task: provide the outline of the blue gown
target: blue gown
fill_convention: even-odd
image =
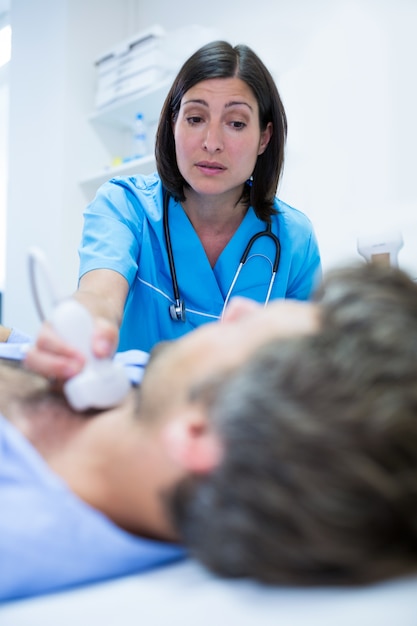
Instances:
[[[41,456],[13,425],[0,414],[0,603],[65,589],[76,586],[140,572],[185,558],[185,549],[175,545],[135,536],[119,528],[104,515],[81,500],[69,490],[63,480],[51,470]]]
[[[148,352],[154,344],[162,340],[177,338],[204,323],[220,319],[228,292],[243,253],[252,235],[265,229],[265,223],[257,218],[253,209],[249,209],[239,227],[212,269],[197,234],[180,203],[170,197],[169,212],[169,224],[172,247],[180,294],[186,304],[186,323],[173,321],[169,314],[169,307],[174,301],[173,290],[163,227],[163,197],[161,180],[157,174],[124,178],[113,178],[99,189],[95,198],[85,210],[83,235],[80,247],[80,276],[94,269],[109,269],[117,271],[126,278],[130,286],[120,337],[119,350],[140,349]],[[276,199],[275,204],[278,214],[272,217],[272,230],[280,239],[281,255],[276,279],[270,298],[308,299],[320,277],[321,266],[317,242],[310,220],[301,212]],[[270,281],[275,248],[270,238],[262,237],[256,241],[233,289],[232,296],[239,295],[264,303]]]

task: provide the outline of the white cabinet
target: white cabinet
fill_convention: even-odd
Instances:
[[[163,104],[172,82],[172,76],[140,92],[116,101],[96,111],[90,116],[89,120],[95,132],[99,134],[101,140],[106,146],[109,156],[109,163],[107,167],[98,167],[96,171],[79,182],[88,199],[92,198],[99,186],[114,176],[119,175],[147,174],[155,171],[154,144],[156,129]],[[149,154],[139,159],[128,159],[135,117],[139,111],[143,113],[148,133]]]

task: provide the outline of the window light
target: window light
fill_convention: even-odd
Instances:
[[[11,27],[12,26],[8,25],[0,29],[0,67],[1,67],[9,62],[11,57]]]

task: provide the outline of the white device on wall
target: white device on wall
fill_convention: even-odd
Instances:
[[[35,303],[40,317],[42,321],[46,319],[40,300],[35,268],[42,271],[43,278],[47,280],[54,304],[52,312],[48,317],[48,321],[64,341],[84,354],[86,361],[83,370],[64,384],[64,393],[70,405],[77,411],[84,411],[91,408],[98,409],[110,408],[119,404],[130,390],[130,381],[124,367],[110,358],[96,358],[91,349],[91,343],[94,327],[93,318],[86,308],[79,302],[73,298],[58,300],[49,272],[45,257],[39,249],[33,248],[29,252],[29,262],[30,280]]]
[[[403,238],[401,232],[397,231],[389,231],[371,235],[365,235],[358,237],[357,244],[357,249],[360,255],[369,263],[378,263],[389,266],[398,267],[398,254],[403,246]]]

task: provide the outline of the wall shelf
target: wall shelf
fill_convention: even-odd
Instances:
[[[157,123],[163,104],[172,82],[172,77],[170,77],[158,82],[150,87],[115,101],[95,111],[90,115],[89,120],[96,125],[103,124],[121,130],[132,129],[136,114],[140,111],[143,113],[146,123],[151,125]]]
[[[145,121],[148,127],[150,144],[154,143],[154,135],[162,107],[172,82],[171,77],[160,81],[145,89],[111,103],[95,111],[90,115],[89,120],[94,126],[95,130],[104,141],[106,133],[110,132],[120,141],[121,146],[129,138],[132,131],[136,115],[139,111],[143,113]],[[156,170],[156,164],[152,146],[152,153],[140,159],[132,159],[113,167],[104,167],[80,180],[80,185],[86,197],[89,201],[93,199],[99,186],[115,176],[127,176],[139,174],[150,174]],[[126,150],[113,147],[109,151],[109,160],[117,154],[126,154]]]
[[[154,154],[150,154],[139,159],[133,159],[118,166],[105,168],[94,173],[90,176],[80,181],[80,185],[88,199],[93,199],[98,187],[115,176],[128,176],[140,174],[144,175],[153,173],[156,169],[156,164]]]

